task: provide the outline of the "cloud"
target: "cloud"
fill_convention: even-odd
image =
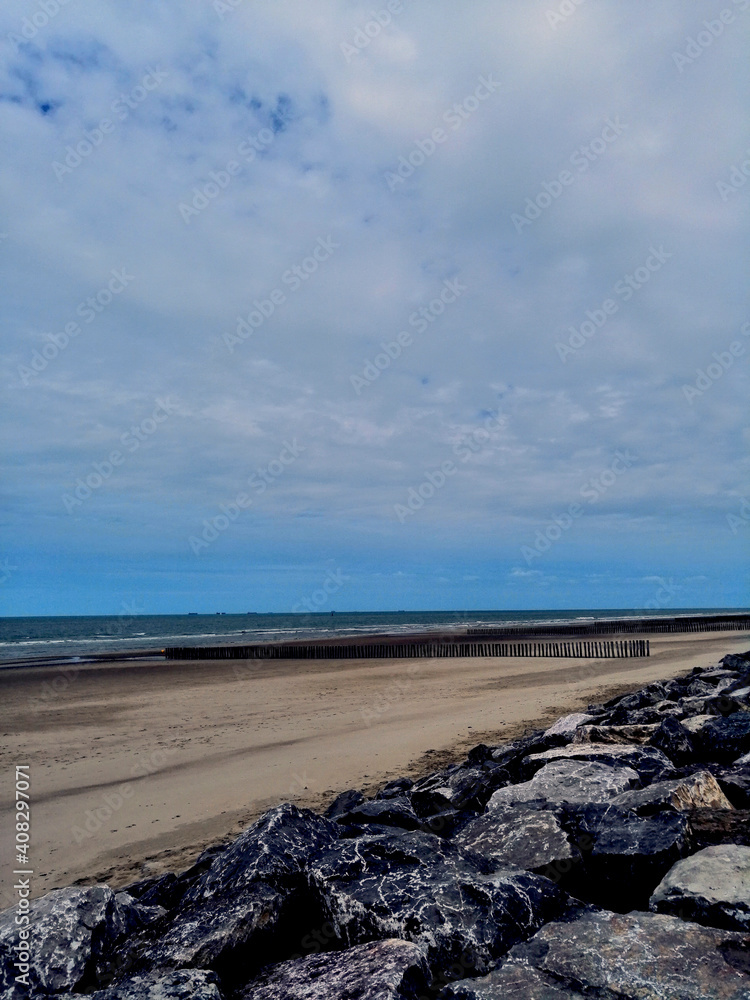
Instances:
[[[352,576],[346,593],[363,606],[429,607],[450,593],[456,607],[509,601],[497,580],[525,581],[528,606],[549,599],[538,578],[516,574],[520,547],[571,504],[627,448],[638,458],[545,559],[563,583],[556,601],[640,600],[636,574],[681,577],[693,569],[684,600],[702,604],[742,603],[739,555],[725,518],[748,494],[746,374],[741,357],[689,402],[684,391],[735,341],[748,351],[743,289],[748,187],[723,200],[717,186],[744,157],[750,130],[734,59],[746,41],[750,14],[734,3],[735,20],[681,73],[673,57],[701,27],[694,13],[676,2],[631,9],[603,0],[552,26],[546,1],[501,5],[479,0],[468,14],[448,3],[409,4],[351,59],[341,50],[372,17],[370,7],[333,0],[242,4],[222,16],[210,6],[63,5],[48,24],[14,0],[0,13],[0,122],[10,151],[0,168],[3,201],[0,250],[5,272],[3,375],[10,404],[4,431],[7,548],[19,568],[5,587],[14,611],[114,610],[134,586],[153,610],[181,610],[201,594],[284,610],[298,593],[287,568],[303,564],[311,582],[329,557]],[[185,539],[296,437],[304,453],[196,564]],[[175,414],[74,513],[60,499],[167,395],[180,401]],[[446,486],[401,524],[393,507],[446,461],[457,467]],[[358,395],[351,380],[405,334],[400,351]],[[451,280],[467,290],[425,322],[423,313]],[[274,309],[229,350],[240,320],[270,303]],[[373,587],[377,573],[407,573],[393,597]],[[56,571],[76,565],[88,572],[63,597]],[[123,269],[134,278],[103,305],[112,272]],[[606,568],[617,582],[606,593],[590,587],[589,576]],[[337,244],[325,261],[311,257],[322,240]],[[671,256],[653,271],[645,263],[661,248]],[[477,88],[490,77],[498,87],[480,100]],[[388,186],[402,157],[404,178]],[[579,344],[561,359],[558,344]]]

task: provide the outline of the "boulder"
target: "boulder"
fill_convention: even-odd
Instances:
[[[686,730],[690,733],[693,738],[693,744],[697,749],[697,743],[695,738],[705,725],[713,721],[715,717],[709,714],[703,714],[682,719],[681,723]]]
[[[705,927],[660,914],[645,913],[617,914],[605,912],[584,915],[573,924],[548,923],[530,940],[513,948],[500,968],[485,978],[453,983],[440,993],[440,1000],[581,1000],[588,997],[609,1000],[747,1000],[750,995],[750,976],[742,969],[747,961],[745,940],[741,934]]]
[[[322,953],[268,967],[251,983],[238,993],[237,1000],[350,1000],[417,1000],[428,988],[429,973],[422,951],[414,944],[398,939],[388,939],[359,945],[344,951]]]
[[[689,820],[686,814],[666,810],[649,816],[641,816],[611,804],[590,805],[585,810],[578,806],[575,812],[563,817],[563,824],[583,853],[582,861],[564,881],[566,889],[579,899],[620,912],[647,908],[650,895],[672,865],[691,849]]]
[[[725,656],[720,660],[720,664],[726,669],[728,669],[743,673],[750,673],[750,651],[742,654],[729,654]]]
[[[589,743],[556,748],[526,756],[522,764],[522,771],[525,778],[530,778],[542,767],[554,761],[566,760],[594,762],[609,765],[617,765],[631,768],[638,773],[642,780],[647,783],[657,779],[665,779],[673,775],[674,768],[670,760],[658,749],[651,747],[638,747],[629,745]]]
[[[647,743],[658,727],[657,722],[646,725],[586,725],[578,728],[572,740],[573,744],[588,744],[592,743],[605,744],[611,743],[622,744],[632,744],[639,745]]]
[[[543,733],[546,737],[553,736],[573,736],[578,728],[583,725],[594,720],[595,716],[583,713],[573,713],[559,719]]]
[[[321,817],[286,803],[266,813],[217,856],[182,898],[178,908],[171,912],[158,938],[143,933],[128,943],[127,968],[129,972],[165,971],[185,967],[212,968],[233,984],[239,976],[250,974],[252,962],[257,965],[284,958],[290,953],[289,941],[301,937],[307,922],[318,919],[306,887],[305,866],[313,856],[336,842],[337,826]]]
[[[336,817],[336,822],[342,824],[378,824],[382,826],[390,826],[413,830],[420,828],[421,822],[415,813],[409,800],[404,795],[392,798],[378,799],[364,802],[345,813]]]
[[[571,802],[587,803],[608,801],[624,791],[641,786],[639,776],[632,768],[626,766],[575,760],[554,760],[539,769],[529,781],[505,787],[495,792],[490,799],[486,809],[496,811],[520,803],[538,800],[554,803]]]
[[[629,791],[615,797],[612,801],[614,805],[643,816],[655,813],[665,809],[670,809],[682,812],[697,808],[716,809],[733,809],[732,804],[726,797],[713,775],[706,771],[698,771],[689,776],[664,782],[656,782],[644,789]]]
[[[414,783],[412,779],[406,778],[399,778],[388,782],[382,787],[375,797],[377,799],[385,799],[402,797],[404,793],[409,791],[412,787]]]
[[[359,805],[365,801],[365,796],[361,791],[352,789],[340,793],[327,808],[324,814],[325,818],[333,820],[344,814]]]
[[[487,972],[513,944],[528,937],[546,921],[558,918],[570,908],[569,897],[548,880],[511,866],[499,866],[430,834],[415,831],[395,837],[367,837],[354,841],[340,841],[309,864],[310,887],[319,895],[322,918],[330,924],[337,941],[347,947],[375,939],[396,937],[416,943],[423,949],[434,975],[443,974],[461,956],[468,962],[465,975]]]
[[[481,855],[496,864],[511,864],[527,870],[537,871],[550,878],[550,871],[558,871],[563,865],[567,871],[572,864],[580,859],[580,851],[570,844],[557,816],[551,811],[519,807],[502,810],[492,810],[472,821],[454,838],[454,843],[461,848]]]
[[[49,993],[91,989],[108,980],[108,971],[117,944],[126,936],[157,921],[165,915],[165,909],[141,905],[127,893],[114,891],[105,884],[90,887],[55,890],[30,903],[28,928],[29,961],[29,991],[19,989],[14,993],[16,946],[20,943],[19,932],[21,928],[15,921],[17,911],[14,907],[0,914],[0,991],[3,997],[25,996],[36,991]]]
[[[410,793],[410,800],[416,814],[423,819],[447,810],[460,811],[468,810],[478,812],[482,810],[494,790],[507,784],[509,780],[508,772],[501,766],[493,762],[487,762],[481,765],[453,765],[416,782]]]
[[[706,925],[745,932],[750,931],[750,846],[722,845],[707,848],[677,862],[662,880],[651,897],[649,906],[652,911],[671,914]]]
[[[143,977],[135,977],[120,985],[97,991],[88,995],[87,1000],[189,1000],[224,1000],[217,975],[210,971],[189,969],[191,970],[179,970],[153,980],[149,980]]]
[[[695,735],[696,748],[706,759],[731,762],[741,755],[750,751],[750,712],[741,711],[722,717],[713,717],[701,727]]]
[[[675,765],[679,766],[695,758],[695,748],[690,731],[675,718],[668,716],[662,720],[647,742],[648,745],[654,747],[664,753]]]
[[[727,810],[695,809],[685,814],[689,820],[690,838],[693,851],[722,844],[734,844],[750,846],[750,810],[739,809]]]

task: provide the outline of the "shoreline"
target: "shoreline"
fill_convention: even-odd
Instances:
[[[0,711],[7,749],[2,752],[5,773],[22,758],[32,764],[32,815],[37,869],[33,897],[60,886],[108,881],[117,888],[137,878],[186,867],[209,845],[227,841],[267,809],[285,800],[320,811],[342,790],[355,786],[370,795],[394,776],[416,777],[462,757],[476,743],[505,743],[525,730],[549,725],[560,716],[654,680],[674,676],[749,648],[750,634],[734,632],[651,636],[651,658],[606,660],[495,658],[394,660],[216,661],[109,661],[76,665],[75,675],[49,700],[32,706],[41,689],[66,673],[53,667],[9,668],[2,674],[6,697]],[[9,796],[3,788],[3,825],[8,815]],[[11,867],[4,858],[2,879]]]

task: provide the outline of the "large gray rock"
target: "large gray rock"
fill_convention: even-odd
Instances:
[[[641,786],[639,776],[632,768],[575,759],[561,759],[552,761],[539,769],[529,781],[502,788],[492,795],[487,806],[488,811],[504,810],[510,806],[535,800],[544,800],[551,803],[573,802],[586,803],[608,801],[624,791]]]
[[[185,894],[176,910],[170,913],[159,937],[140,935],[128,943],[127,968],[132,972],[164,971],[184,967],[213,968],[233,983],[246,972],[248,977],[255,968],[288,954],[287,937],[295,934],[310,905],[304,868],[311,858],[336,842],[337,826],[315,814],[286,803],[269,811],[238,837],[234,843],[215,857],[211,865]]]
[[[568,832],[583,849],[582,863],[574,869],[564,883],[567,890],[577,897],[608,909],[624,912],[633,909],[647,909],[650,895],[672,865],[691,850],[690,823],[686,814],[668,810],[644,817],[610,804],[594,804],[585,809],[578,808],[567,819]]]
[[[417,781],[409,793],[412,806],[417,815],[423,819],[447,811],[482,810],[494,790],[508,783],[509,775],[503,767],[490,761],[480,765],[453,765]]]
[[[29,911],[29,924],[18,926],[15,921],[17,910],[13,908],[0,914],[0,987],[3,997],[26,996],[36,991],[51,993],[79,988],[91,988],[106,980],[116,944],[126,936],[162,918],[166,912],[161,908],[142,906],[126,893],[116,893],[105,884],[91,887],[54,890],[31,903]],[[17,955],[16,946],[24,941],[18,936],[21,929],[28,930],[29,960],[27,973],[30,990],[13,986],[19,970],[14,964]]]
[[[650,900],[650,909],[657,912],[674,914],[688,920],[732,930],[750,931],[750,846],[724,845],[707,848],[677,862],[660,883]]]
[[[664,782],[656,782],[644,789],[629,791],[617,796],[612,800],[614,805],[630,810],[640,815],[646,815],[658,812],[666,808],[683,812],[693,809],[703,808],[710,809],[733,809],[732,805],[725,795],[715,777],[707,771],[698,771],[689,776]]]
[[[323,914],[341,945],[349,946],[370,940],[397,937],[417,943],[425,952],[434,974],[442,974],[458,956],[471,955],[471,967],[466,974],[486,972],[516,942],[525,939],[547,920],[560,918],[570,907],[570,898],[550,881],[514,867],[494,865],[431,834],[418,832],[342,841],[309,864],[310,885],[318,893]]]
[[[571,863],[580,860],[580,853],[576,847],[570,844],[557,816],[551,811],[520,807],[503,810],[491,810],[471,822],[456,835],[453,842],[463,849],[473,851],[497,863],[511,864],[527,870],[535,870],[549,877],[547,869],[558,870],[564,862],[567,869]]]
[[[484,979],[459,981],[444,989],[439,1000],[578,1000],[584,998],[603,1000],[747,1000],[750,995],[750,977],[746,972],[746,942],[742,935],[688,923],[672,917],[646,913],[616,914],[604,912],[585,915],[572,924],[549,923],[527,942],[514,947],[500,969]]]
[[[544,733],[545,736],[573,736],[578,728],[594,720],[594,716],[589,714],[581,713],[573,713],[559,719],[550,727]]]
[[[359,824],[363,825],[376,824],[383,826],[390,826],[413,830],[420,828],[422,823],[415,813],[409,800],[404,796],[397,796],[392,798],[376,799],[364,802],[350,810],[336,817],[336,822],[340,824]]]
[[[292,961],[288,961],[266,969],[237,995],[239,1000],[342,1000],[417,1000],[428,988],[429,972],[421,949],[412,943],[397,939],[388,939],[360,945],[343,951],[323,953]]]
[[[217,975],[210,971],[189,969],[173,972],[153,980],[149,980],[142,977],[134,977],[128,982],[89,994],[86,1000],[224,1000]]]
[[[726,716],[713,717],[700,728],[694,737],[697,749],[705,759],[726,762],[734,761],[737,757],[750,751],[750,712],[740,711]]]
[[[636,771],[644,782],[671,777],[674,773],[673,764],[662,752],[653,747],[624,744],[603,744],[591,743],[578,745],[571,744],[526,756],[523,761],[522,772],[526,778],[530,778],[542,767],[554,761],[569,760],[623,766],[631,768]]]
[[[641,745],[647,743],[659,727],[657,723],[637,725],[584,725],[577,729],[572,741],[574,745],[590,743],[611,744],[626,744]]]

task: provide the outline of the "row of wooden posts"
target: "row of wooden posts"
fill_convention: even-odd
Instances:
[[[532,641],[512,643],[447,641],[443,642],[394,642],[363,644],[263,644],[246,646],[236,645],[212,647],[171,647],[163,650],[167,659],[353,659],[376,658],[475,657],[540,657],[627,658],[651,656],[649,640],[637,640],[539,641]]]
[[[632,619],[618,622],[614,621],[590,622],[575,624],[505,625],[468,628],[465,634],[475,636],[492,636],[496,638],[508,637],[516,635],[531,636],[573,636],[632,633],[684,633],[735,630],[750,631],[750,615],[732,615],[734,616],[684,617],[661,619]]]

